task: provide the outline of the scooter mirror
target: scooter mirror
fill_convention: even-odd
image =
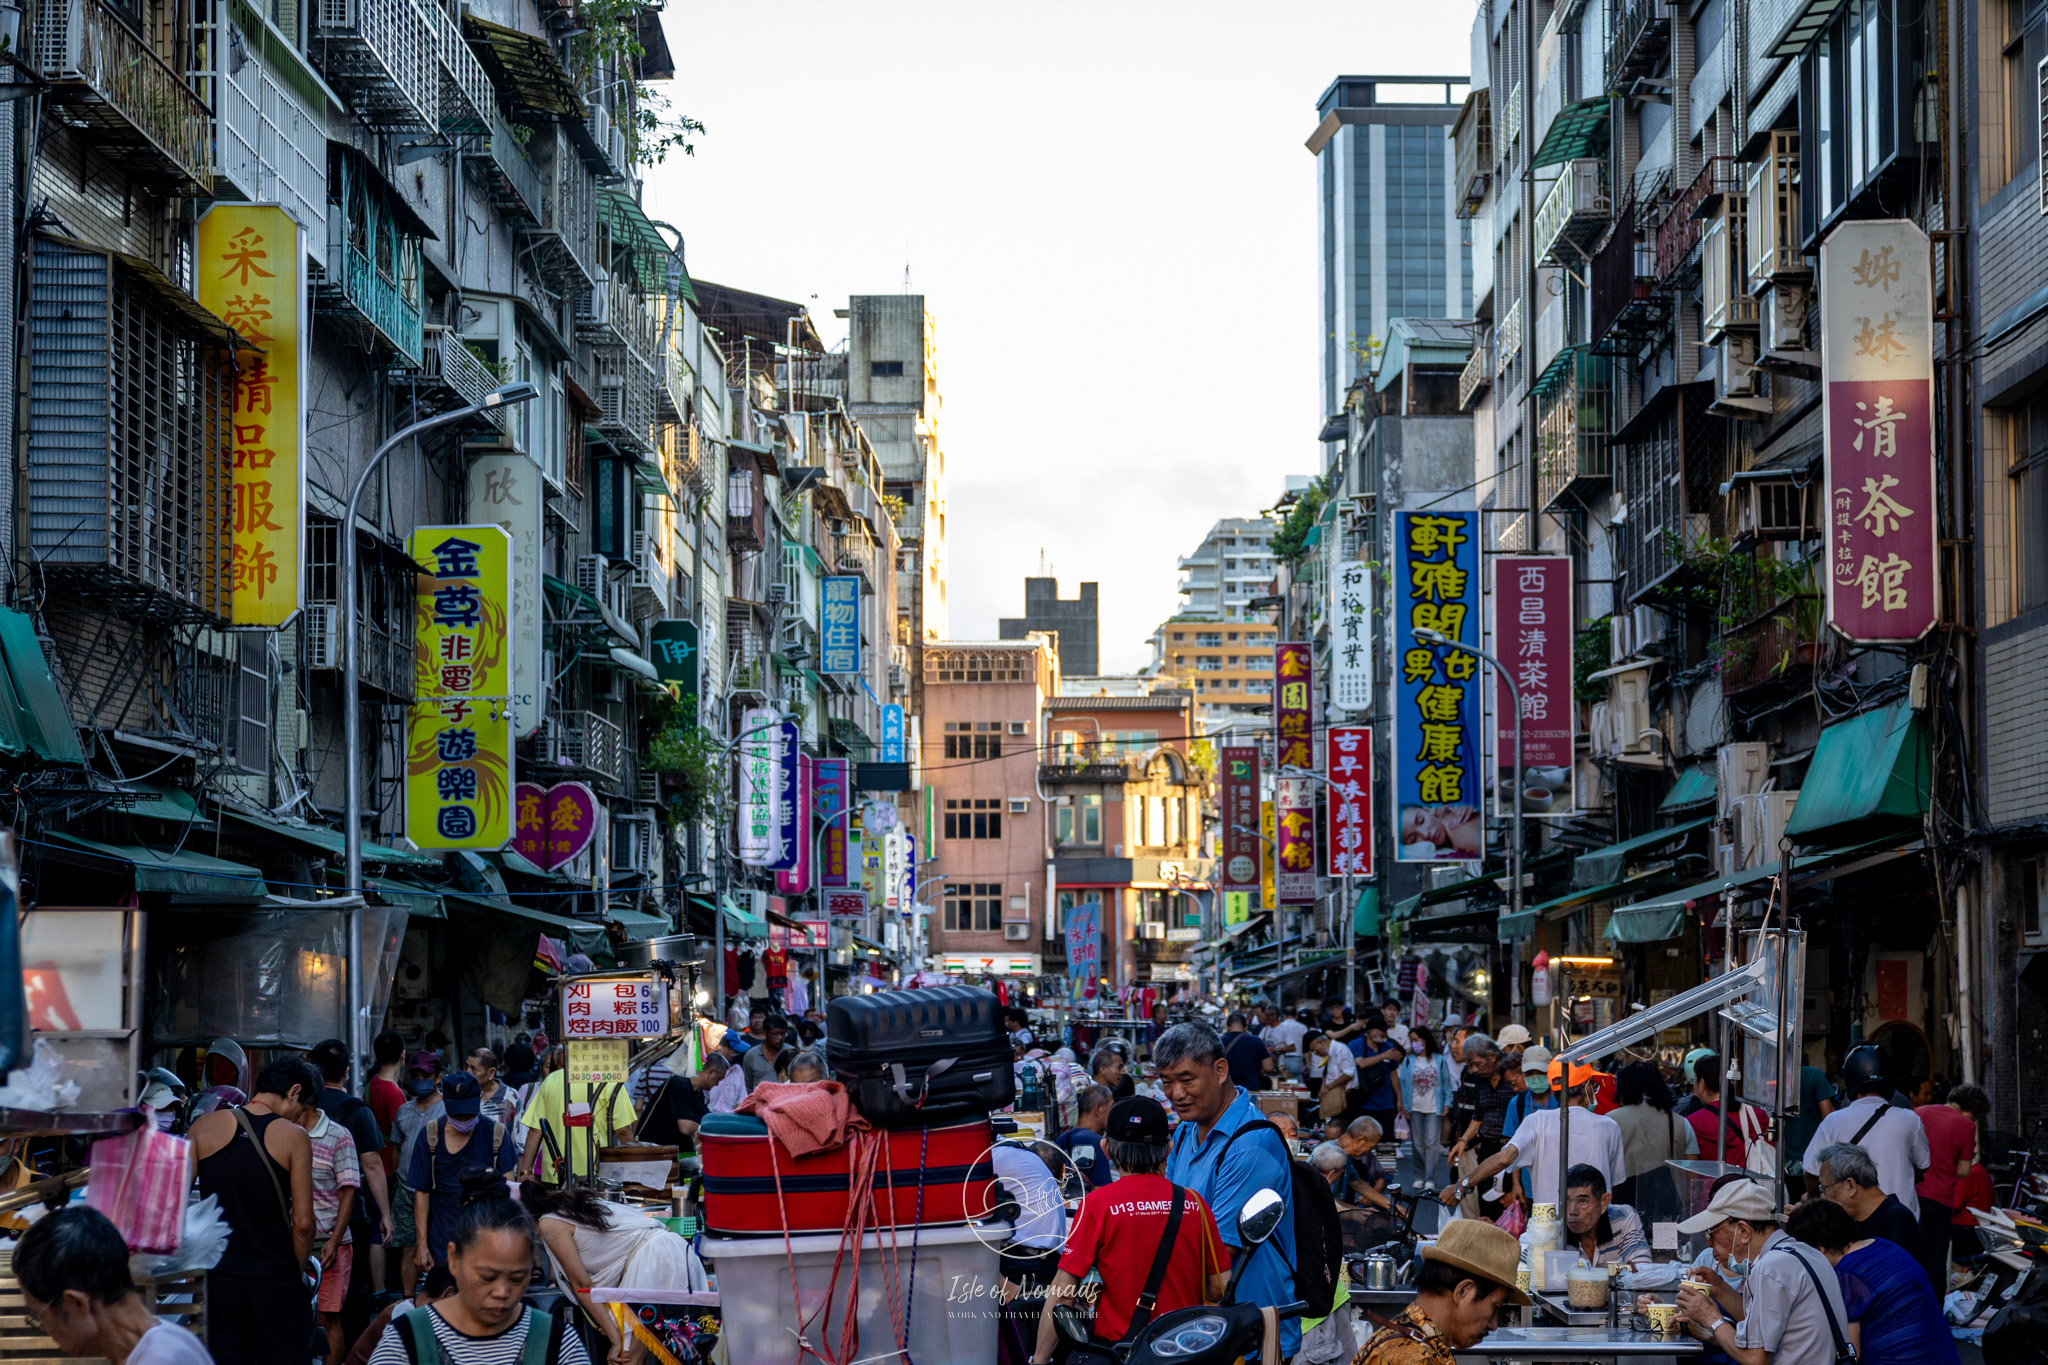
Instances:
[[[1237,1223],[1241,1245],[1253,1245],[1261,1243],[1271,1237],[1281,1222],[1285,1209],[1281,1196],[1272,1188],[1261,1188],[1247,1199],[1238,1216]]]

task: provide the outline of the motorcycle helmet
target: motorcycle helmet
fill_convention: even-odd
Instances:
[[[247,1094],[233,1086],[214,1086],[200,1091],[192,1106],[191,1116],[193,1120],[220,1109],[247,1103]]]
[[[253,1091],[254,1071],[244,1050],[230,1038],[223,1037],[215,1039],[208,1044],[201,1072],[201,1081],[208,1086],[229,1086],[246,1093]]]
[[[1873,1044],[1862,1044],[1850,1050],[1844,1058],[1841,1069],[1843,1092],[1851,1098],[1867,1093],[1888,1091],[1891,1087],[1885,1075],[1886,1061],[1882,1050]]]
[[[164,1110],[173,1108],[184,1103],[188,1094],[187,1088],[182,1080],[165,1068],[157,1067],[143,1074],[139,1103],[148,1106],[154,1110]]]

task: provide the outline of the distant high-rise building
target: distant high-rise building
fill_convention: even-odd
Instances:
[[[1279,524],[1268,518],[1227,518],[1216,522],[1195,552],[1180,558],[1178,566],[1183,573],[1177,589],[1183,600],[1175,616],[1191,619],[1246,620],[1244,603],[1269,591],[1275,568],[1268,545]]]
[[[1366,351],[1375,339],[1383,341],[1393,317],[1464,318],[1472,314],[1472,251],[1469,221],[1458,219],[1451,132],[1466,94],[1469,77],[1347,76],[1337,77],[1318,100],[1319,123],[1306,145],[1319,161],[1322,327],[1323,333],[1322,416],[1337,414],[1352,379],[1370,368]]]
[[[999,639],[1024,640],[1033,632],[1047,632],[1055,635],[1062,676],[1095,676],[1099,668],[1098,584],[1091,582],[1080,583],[1077,599],[1060,599],[1057,578],[1037,577],[1025,579],[1025,616],[998,620]]]

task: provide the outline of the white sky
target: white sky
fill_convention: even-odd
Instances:
[[[678,69],[674,105],[707,125],[694,158],[674,158],[648,176],[647,210],[684,231],[692,275],[805,303],[829,343],[845,336],[833,312],[850,294],[900,292],[906,260],[936,322],[948,479],[952,637],[992,638],[998,616],[1022,614],[1024,580],[1046,562],[1069,598],[1083,579],[1100,582],[1102,668],[1125,672],[1148,662],[1150,630],[1176,607],[1177,564],[1217,517],[1252,514],[1279,496],[1286,473],[1316,472],[1320,398],[1316,186],[1309,137],[1316,99],[1337,73],[1454,75],[1468,69],[1472,0],[1052,0],[1026,5],[987,0],[790,0],[758,4],[672,0],[664,19]]]

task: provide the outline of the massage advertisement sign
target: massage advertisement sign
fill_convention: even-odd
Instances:
[[[1480,661],[1475,654],[1452,645],[1478,646],[1480,631],[1477,514],[1472,512],[1402,511],[1395,512],[1391,616],[1394,623],[1394,770],[1392,788],[1397,862],[1478,862],[1483,852]],[[1446,643],[1430,643],[1416,632],[1438,632]]]

